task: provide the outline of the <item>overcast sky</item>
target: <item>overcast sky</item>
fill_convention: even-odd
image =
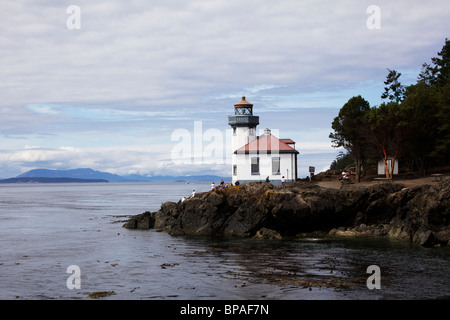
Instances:
[[[154,1],[87,1],[18,0],[0,2],[0,178],[8,178],[34,168],[67,169],[86,167],[119,174],[137,173],[150,175],[171,174],[208,174],[231,175],[231,167],[217,146],[227,147],[227,115],[234,112],[234,106],[244,94],[254,105],[254,114],[260,116],[260,129],[269,128],[278,131],[280,138],[293,138],[299,151],[299,176],[307,176],[308,166],[315,166],[317,172],[326,169],[339,151],[331,147],[329,136],[332,121],[340,109],[352,96],[361,95],[373,105],[379,105],[388,68],[401,72],[403,85],[414,84],[423,63],[436,56],[443,46],[450,29],[450,4],[449,0],[415,1],[345,1],[315,0],[268,1],[222,0],[184,1],[174,0]],[[189,162],[189,155],[180,153],[180,144],[190,140],[192,150],[199,150],[205,154],[205,160]],[[66,11],[73,3],[80,8],[79,28],[72,29],[77,18],[74,11]],[[368,10],[370,5],[376,5],[380,13]]]

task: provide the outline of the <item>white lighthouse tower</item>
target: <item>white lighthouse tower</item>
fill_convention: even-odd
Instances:
[[[235,183],[238,178],[238,171],[237,156],[234,151],[256,139],[256,128],[259,123],[259,117],[253,115],[253,104],[247,101],[246,100],[244,95],[239,103],[234,104],[235,114],[228,117],[228,123],[232,128],[232,148],[233,152],[232,157],[232,182]]]
[[[228,116],[228,123],[232,129],[232,179],[233,185],[238,180],[242,183],[254,181],[264,181],[268,180],[275,184],[280,184],[285,181],[295,181],[297,178],[297,156],[299,153],[295,148],[295,142],[290,139],[279,139],[272,134],[270,129],[264,130],[264,134],[260,136],[256,136],[256,128],[259,123],[259,117],[253,115],[253,104],[247,101],[244,96],[241,101],[234,105],[235,113]]]

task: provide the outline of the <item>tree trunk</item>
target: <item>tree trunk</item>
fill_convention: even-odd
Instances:
[[[388,168],[387,159],[388,161],[387,156],[387,154],[384,148],[383,147],[384,160],[385,174],[387,179],[390,179],[390,174]]]
[[[425,160],[421,157],[419,158],[418,158],[416,162],[417,162],[417,166],[421,176],[425,176]]]
[[[387,179],[390,179],[390,175],[387,162],[387,158],[385,158],[384,161],[385,170],[385,174]]]
[[[394,171],[395,165],[395,161],[397,157],[397,155],[393,156],[392,159],[391,166],[390,179],[393,180]]]
[[[356,171],[356,180],[359,184],[360,180],[361,166],[361,161],[359,157],[355,159]]]

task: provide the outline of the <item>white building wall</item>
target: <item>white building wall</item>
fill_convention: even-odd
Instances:
[[[238,180],[242,183],[253,181],[265,181],[268,176],[270,181],[281,181],[283,175],[287,181],[291,181],[295,180],[295,154],[282,153],[284,154],[233,154],[233,166],[237,165],[237,175],[233,175],[232,171],[232,182],[234,183]],[[280,174],[272,174],[272,157],[280,157]],[[259,157],[259,174],[252,174],[251,169],[251,162],[253,157]]]
[[[236,127],[235,132],[233,128],[232,131],[232,144],[233,152],[252,141],[256,139],[256,128],[244,127]]]
[[[244,127],[236,127],[236,129],[232,129],[232,153],[233,151],[232,158],[232,182],[234,183],[240,178],[234,174],[234,168],[237,164],[237,155],[233,153],[235,151],[243,146],[256,139],[256,128]],[[239,166],[239,171],[244,173],[242,166]],[[250,169],[250,164],[248,164],[248,165]]]

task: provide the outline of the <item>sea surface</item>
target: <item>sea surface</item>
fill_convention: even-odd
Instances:
[[[122,227],[129,216],[148,211],[157,211],[164,201],[177,201],[195,190],[199,192],[209,190],[209,184],[163,183],[106,183],[84,184],[0,184],[0,299],[29,299],[36,300],[59,299],[94,299],[93,293],[108,292],[102,299],[199,299],[268,299],[281,300],[338,299],[441,299],[450,297],[450,248],[425,248],[386,239],[348,239],[326,238],[290,239],[279,241],[173,236],[157,230],[129,230]],[[372,271],[368,272],[368,266],[377,266],[380,277]],[[369,289],[368,284],[378,284],[379,288]]]

